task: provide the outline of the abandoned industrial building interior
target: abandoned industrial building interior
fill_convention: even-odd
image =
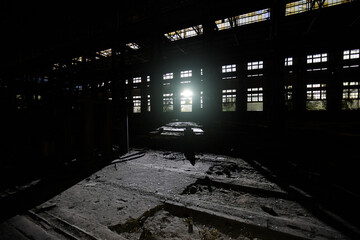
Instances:
[[[243,1],[229,0],[215,1],[193,0],[126,0],[114,2],[94,2],[76,6],[62,2],[43,3],[6,1],[0,3],[1,48],[0,69],[0,179],[0,239],[291,239],[360,239],[360,195],[358,170],[360,133],[360,3],[356,0],[261,0]]]

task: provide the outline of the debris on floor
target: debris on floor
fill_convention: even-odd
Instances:
[[[181,240],[188,239],[211,240],[219,239],[228,240],[281,239],[285,240],[300,239],[348,239],[348,238],[316,217],[277,185],[269,180],[242,159],[205,153],[200,154],[195,166],[185,159],[181,152],[142,149],[133,151],[119,158],[116,162],[104,168],[32,210],[27,215],[36,221],[45,222],[48,229],[56,229],[57,233],[62,231],[73,236],[85,236],[89,238],[105,239],[156,240],[168,239]]]

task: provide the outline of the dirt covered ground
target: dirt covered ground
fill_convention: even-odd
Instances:
[[[347,238],[314,216],[281,188],[268,180],[242,159],[210,154],[196,154],[197,160],[194,167],[180,152],[142,149],[135,149],[126,155],[120,157],[111,164],[46,202],[33,209],[28,213],[34,221],[42,223],[44,228],[53,229],[64,233],[64,239],[68,239],[72,236],[81,239],[200,239],[206,240],[226,239],[347,239]]]

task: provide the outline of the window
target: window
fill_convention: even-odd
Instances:
[[[203,97],[203,91],[201,91],[200,94],[200,109],[203,109],[204,104]]]
[[[360,50],[358,49],[354,49],[350,50],[345,50],[343,53],[343,60],[349,63],[345,65],[344,64],[343,68],[358,68],[359,66],[359,61],[358,61],[360,57]]]
[[[136,50],[140,49],[140,46],[138,44],[134,43],[127,43],[126,46],[134,50]]]
[[[59,70],[60,68],[60,63],[54,63],[53,66],[53,68],[51,69],[55,70]]]
[[[251,71],[255,70],[259,70],[263,69],[263,61],[256,61],[254,62],[248,62],[247,66],[247,70]],[[259,77],[263,76],[263,73],[258,72],[254,72],[256,73],[248,74],[247,77]]]
[[[192,77],[192,70],[184,70],[186,71],[181,71],[180,76],[182,78]]]
[[[151,81],[150,76],[147,76],[147,82],[150,82]]]
[[[351,50],[345,50],[343,53],[343,58],[344,60],[355,59],[359,59],[359,49],[355,49]]]
[[[293,108],[293,86],[291,85],[285,85],[284,88],[285,88],[284,97],[285,97],[284,102],[285,106],[287,110],[292,110]]]
[[[141,77],[136,77],[134,78],[133,79],[133,83],[136,84],[137,83],[141,83]]]
[[[232,64],[230,65],[223,65],[222,68],[222,73],[225,73],[236,72],[236,64]]]
[[[301,13],[307,11],[308,11],[307,0],[301,0],[299,1],[291,2],[286,4],[286,10],[285,15],[287,16],[296,14]]]
[[[224,89],[226,90],[222,90],[222,111],[225,112],[232,111],[236,111],[236,89]]]
[[[263,69],[263,61],[256,61],[254,62],[248,62],[247,69],[248,70],[254,70]]]
[[[141,113],[141,96],[133,96],[133,113]]]
[[[287,57],[286,59],[285,57],[285,62],[284,66],[292,66],[293,64],[293,58],[291,57]]]
[[[289,101],[292,100],[293,96],[293,90],[292,85],[286,85],[285,88],[285,101]]]
[[[328,61],[328,57],[327,53],[323,53],[319,54],[307,55],[307,64],[315,64],[324,63]],[[307,71],[320,71],[327,70],[327,67],[321,66],[320,67],[308,68]]]
[[[165,73],[167,74],[163,74],[163,80],[168,80],[173,79],[173,73]]]
[[[235,77],[234,72],[236,72],[236,64],[231,64],[229,65],[223,65],[222,68],[222,72],[224,75],[222,78],[224,80],[236,79],[236,75]],[[226,75],[227,74],[232,74],[230,75]]]
[[[314,10],[324,7],[328,7],[337,5],[354,1],[355,0],[327,0],[323,1],[305,0],[299,0],[301,1],[296,1],[288,3],[286,5],[285,15],[287,16],[305,12],[307,11]]]
[[[170,41],[175,41],[187,38],[198,36],[203,34],[203,29],[202,25],[196,25],[191,27],[179,30],[178,30],[164,34]]]
[[[253,88],[248,88],[247,91],[247,111],[263,111],[263,88],[261,87],[255,87]]]
[[[112,55],[112,49],[110,48],[111,49],[100,50],[102,51],[96,52],[96,56],[95,59],[100,59],[100,57],[111,57]]]
[[[219,31],[222,30],[230,29],[231,28],[249,24],[265,21],[270,19],[270,10],[271,9],[268,8],[264,9],[248,13],[236,16],[223,19],[215,21],[215,23]]]
[[[307,55],[307,64],[319,63],[326,62],[327,62],[328,58],[327,53],[320,53],[322,54]]]
[[[81,57],[77,57],[72,59],[72,63],[70,64],[75,65],[76,65],[81,62],[83,62],[83,57],[79,56]]]
[[[167,94],[163,94],[163,112],[173,112],[173,93],[165,93]]]
[[[181,104],[181,112],[192,112],[192,98],[193,94],[192,91],[188,90],[184,90],[180,95],[181,95],[181,100],[180,98]]]
[[[306,89],[307,89],[306,92],[307,97],[306,98],[307,100],[306,105],[306,109],[309,110],[326,110],[326,84],[320,84],[316,83],[318,84],[307,84]]]
[[[151,104],[150,95],[147,95],[147,111],[150,112],[151,110]]]
[[[342,110],[359,110],[360,108],[360,96],[359,94],[360,90],[360,86],[359,82],[355,81],[351,81],[353,82],[343,82],[343,86],[342,103]]]

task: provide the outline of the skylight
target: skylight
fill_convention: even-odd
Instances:
[[[198,36],[203,34],[203,26],[201,25],[194,25],[196,26],[189,27],[184,29],[178,30],[164,34],[170,41],[175,41],[187,38]]]
[[[140,49],[140,46],[138,44],[134,43],[127,43],[126,46],[134,50],[136,50]]]

